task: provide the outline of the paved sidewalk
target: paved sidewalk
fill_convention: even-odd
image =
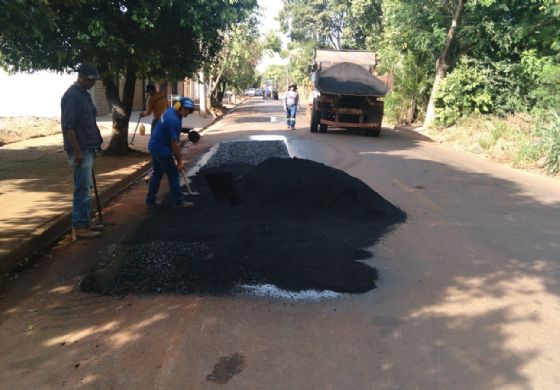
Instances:
[[[0,147],[0,200],[2,207],[0,211],[0,273],[8,271],[16,265],[25,262],[32,254],[57,240],[70,229],[70,217],[72,193],[72,171],[68,165],[62,145],[62,134],[48,136],[11,143]],[[146,134],[142,136],[137,132],[132,148],[147,153],[136,156],[116,157],[99,156],[96,160],[94,166],[98,189],[102,201],[106,201],[125,188],[149,169],[150,161],[147,151],[147,143],[150,133],[151,117],[141,119],[146,129]],[[198,131],[215,121],[213,116],[202,117],[197,113],[184,119],[183,127],[192,127]],[[107,147],[111,136],[112,120],[110,115],[97,118],[104,139],[103,148]],[[129,123],[129,143],[132,139],[134,130],[138,122],[138,112],[134,112]]]

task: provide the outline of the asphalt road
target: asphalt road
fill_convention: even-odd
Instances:
[[[409,220],[375,246],[370,263],[380,270],[379,288],[368,293],[314,302],[226,296],[99,296],[80,293],[75,289],[81,274],[95,262],[103,250],[147,216],[142,204],[147,186],[140,184],[113,202],[106,211],[107,218],[115,222],[100,240],[74,243],[62,242],[33,268],[24,272],[0,301],[0,388],[202,389],[560,389],[560,332],[560,283],[560,184],[555,180],[513,170],[477,156],[448,149],[412,133],[384,130],[379,138],[370,138],[357,133],[333,130],[326,134],[310,134],[305,117],[300,115],[295,132],[285,129],[280,103],[252,99],[209,129],[199,144],[185,151],[194,170],[198,160],[218,142],[256,137],[284,137],[293,156],[319,161],[358,177],[391,202],[408,213]]]

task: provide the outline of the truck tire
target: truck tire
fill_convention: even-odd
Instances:
[[[310,125],[310,131],[314,133],[315,133],[319,130],[318,129],[320,118],[320,113],[318,109],[312,108],[311,118]]]
[[[331,103],[328,102],[324,102],[319,104],[320,110],[320,115],[321,119],[329,120],[329,118],[331,107]],[[320,123],[319,128],[319,132],[322,133],[326,133],[327,131],[328,126]]]
[[[368,136],[379,137],[381,130],[380,128],[366,128],[365,131],[365,135]]]

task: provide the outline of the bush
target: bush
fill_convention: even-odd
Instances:
[[[385,105],[385,117],[391,122],[399,124],[405,123],[409,124],[417,120],[421,120],[429,97],[430,75],[430,70],[419,65],[420,61],[411,55],[402,56],[392,71],[394,76],[394,87],[390,94],[384,99]]]
[[[529,88],[522,66],[508,61],[492,62],[473,59],[464,57],[453,71],[444,79],[436,99],[436,123],[441,126],[452,126],[459,118],[473,114],[493,114],[503,117],[514,112],[521,112],[526,110],[526,98]]]
[[[560,116],[557,112],[553,111],[546,115],[544,115],[539,122],[539,127],[536,132],[540,135],[540,141],[538,146],[543,152],[545,159],[544,165],[548,172],[549,173],[555,175],[560,173]]]

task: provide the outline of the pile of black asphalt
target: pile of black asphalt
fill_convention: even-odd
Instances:
[[[82,278],[80,285],[82,291],[110,294],[144,293],[215,294],[235,293],[241,285],[272,284],[287,291],[328,290],[340,293],[363,293],[376,287],[377,270],[363,261],[372,257],[368,249],[398,224],[406,221],[406,214],[386,200],[360,180],[341,171],[313,161],[294,158],[271,158],[257,165],[231,164],[199,170],[190,187],[202,194],[194,199],[195,207],[178,210],[167,204],[154,209],[144,221],[129,235],[111,245],[94,269]]]

